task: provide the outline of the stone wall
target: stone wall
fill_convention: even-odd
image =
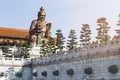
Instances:
[[[120,48],[120,44],[115,44],[111,45],[110,45],[103,47],[98,47],[93,49],[89,49],[85,51],[78,49],[75,51],[70,51],[66,53],[58,55],[54,55],[54,56],[38,58],[33,60],[33,73],[36,72],[37,72],[37,75],[35,76],[33,76],[33,80],[37,79],[40,80],[87,80],[104,80],[102,79],[109,80],[120,80]],[[108,70],[108,66],[109,67],[112,65],[116,65],[118,69],[118,72],[114,73],[110,73]],[[72,75],[68,75],[66,71],[70,69],[72,69],[74,74]],[[87,74],[86,72],[85,74],[85,69],[88,69],[86,68],[91,68],[92,70],[92,72],[89,69]],[[56,76],[52,73],[55,71],[58,70],[59,74],[55,73],[58,75]],[[46,70],[47,76],[45,76],[42,74],[41,73],[45,72]],[[90,71],[91,73],[89,73]]]
[[[31,65],[31,60],[30,59],[18,58],[14,58],[0,57],[0,80],[32,80],[31,75],[32,77],[31,73],[32,69],[30,63]],[[15,74],[19,73],[22,75],[18,75],[18,76]]]
[[[64,63],[56,64],[45,66],[35,67],[34,70],[35,68],[38,74],[38,78],[42,80],[42,79],[47,80],[83,80],[83,78],[84,78],[88,75],[84,73],[84,69],[89,68],[87,67],[91,67],[93,69],[93,73],[90,75],[90,79],[92,80],[96,80],[99,79],[97,80],[104,78],[107,80],[113,79],[113,80],[117,79],[120,80],[120,70],[119,71],[118,73],[114,74],[109,73],[108,71],[108,67],[112,65],[117,65],[119,68],[120,69],[120,56],[111,56],[107,57],[104,57],[91,59],[78,61],[68,62]],[[74,71],[74,75],[70,76],[66,74],[66,70],[68,70],[69,69],[73,69]],[[59,75],[58,76],[54,76],[53,74],[53,70],[54,71],[57,70],[59,71]],[[46,71],[47,71],[47,75],[45,78],[41,73],[45,71]],[[57,79],[54,78],[59,78]]]

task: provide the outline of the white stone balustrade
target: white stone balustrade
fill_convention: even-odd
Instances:
[[[18,58],[14,58],[4,57],[0,57],[0,66],[21,66],[26,65],[31,63],[31,60],[30,59]]]

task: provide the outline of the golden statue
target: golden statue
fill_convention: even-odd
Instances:
[[[42,40],[44,38],[49,38],[50,36],[51,23],[47,23],[45,20],[46,14],[43,8],[44,7],[41,7],[39,12],[38,13],[38,19],[32,21],[29,32],[30,36],[30,44],[36,44],[37,46],[37,41],[40,41],[40,39],[38,38],[39,35]],[[40,29],[40,35],[39,34],[38,36],[38,32]]]

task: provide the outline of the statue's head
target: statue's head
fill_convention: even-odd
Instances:
[[[38,19],[41,20],[45,20],[46,14],[43,8],[44,7],[41,7],[39,12],[38,13]]]

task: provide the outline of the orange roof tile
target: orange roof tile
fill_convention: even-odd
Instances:
[[[29,31],[27,30],[18,29],[12,28],[6,28],[0,27],[0,37],[6,37],[19,38],[25,38],[29,36]]]

